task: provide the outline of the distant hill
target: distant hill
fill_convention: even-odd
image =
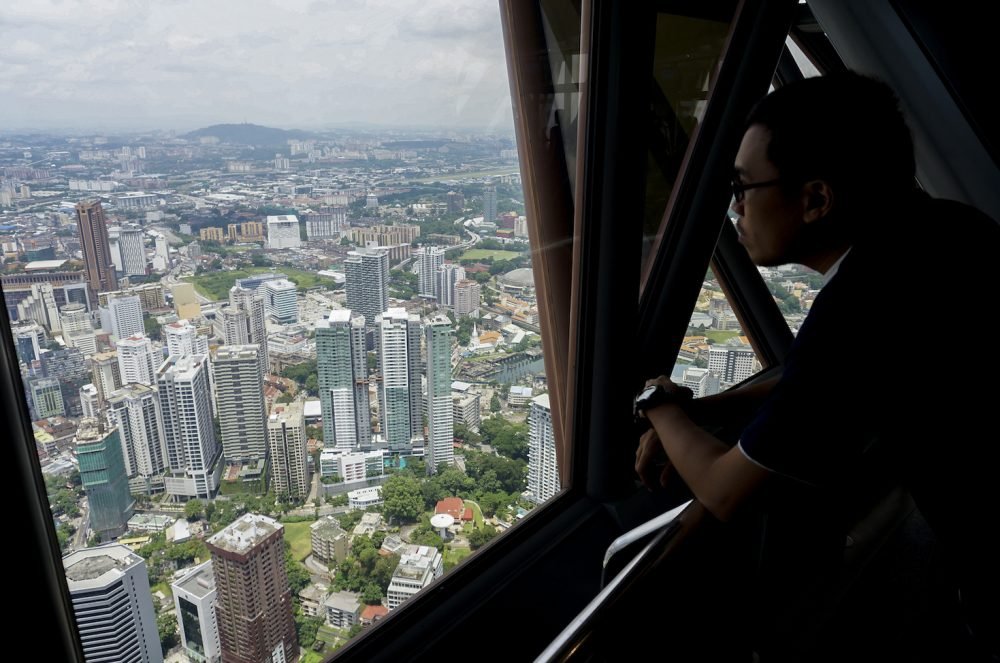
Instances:
[[[314,134],[305,131],[295,130],[286,130],[245,123],[243,124],[223,124],[215,125],[190,132],[181,137],[189,139],[195,139],[206,136],[216,136],[221,142],[238,144],[268,146],[284,144],[288,139],[302,139],[315,138]]]

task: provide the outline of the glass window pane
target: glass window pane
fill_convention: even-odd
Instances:
[[[664,228],[668,206],[684,160],[707,102],[713,76],[720,62],[735,9],[733,4],[725,2],[725,7],[712,6],[699,13],[684,14],[661,13],[657,15],[651,106],[642,255],[645,273]]]
[[[544,367],[528,209],[522,179],[497,5],[376,7],[360,4],[271,9],[230,2],[182,8],[163,6],[103,17],[69,8],[66,25],[99,27],[116,37],[75,52],[74,62],[32,57],[27,80],[61,82],[13,95],[0,113],[8,130],[0,143],[0,233],[5,301],[74,603],[86,647],[103,647],[102,624],[116,622],[123,659],[140,649],[204,661],[221,653],[257,661],[277,651],[304,661],[326,657],[560,492]],[[545,2],[541,11],[566,172],[574,172],[579,73],[579,2]],[[94,592],[128,603],[128,617],[93,604]],[[243,617],[266,613],[268,624]]]

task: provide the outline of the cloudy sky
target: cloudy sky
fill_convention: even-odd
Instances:
[[[0,130],[38,129],[191,129],[212,124],[244,121],[284,128],[323,128],[359,122],[392,126],[484,127],[506,132],[513,124],[497,0],[12,0],[0,4]]]

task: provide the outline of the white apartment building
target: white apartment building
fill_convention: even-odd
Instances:
[[[387,608],[392,611],[443,574],[443,559],[441,554],[435,547],[425,546],[408,545],[404,549],[387,591]]]
[[[711,346],[709,350],[708,369],[718,375],[721,383],[721,389],[743,381],[751,376],[759,369],[755,366],[756,360],[752,347],[744,344],[716,344]]]
[[[426,448],[428,470],[433,474],[441,464],[452,465],[454,462],[454,421],[451,388],[451,369],[452,327],[449,319],[442,315],[427,321],[424,327],[427,357],[426,377],[427,383],[427,402],[428,436]]]
[[[197,333],[197,329],[189,320],[180,319],[161,327],[162,334],[167,346],[169,355],[209,354],[209,346],[207,336]]]
[[[108,309],[111,317],[112,333],[117,339],[124,339],[136,335],[141,335],[145,333],[140,297],[134,296],[113,297],[108,303]]]
[[[220,444],[215,435],[209,383],[209,363],[206,355],[170,356],[157,372],[157,384],[164,427],[167,461],[170,471],[165,480],[166,492],[180,497],[206,499],[214,496],[219,484],[222,469]]]
[[[117,347],[117,356],[122,384],[137,383],[147,385],[154,384],[156,372],[159,362],[151,343],[150,339],[140,334],[118,340]]]
[[[383,504],[382,491],[382,486],[372,486],[355,490],[348,492],[349,508],[357,510],[364,510],[372,506],[377,506]]]
[[[555,441],[552,424],[552,417],[548,394],[542,394],[532,399],[528,418],[529,430],[528,490],[532,500],[539,504],[544,502],[560,491],[560,483],[556,458]]]
[[[325,446],[345,450],[370,444],[371,433],[366,344],[366,322],[364,317],[353,313],[350,309],[333,310],[327,319],[316,322],[315,333],[318,378]]]
[[[126,385],[111,395],[108,400],[112,420],[118,428],[126,471],[130,478],[138,476],[149,478],[163,473],[166,468],[164,453],[164,431],[157,388],[135,383]]]
[[[309,494],[309,486],[307,466],[307,441],[304,422],[303,406],[301,402],[293,402],[285,405],[275,404],[267,421],[267,430],[271,462],[271,475],[272,489],[276,494],[305,499]]]
[[[227,463],[247,462],[265,457],[267,441],[266,426],[267,414],[263,391],[263,375],[258,346],[254,345],[226,345],[217,349],[213,366],[218,415],[222,439],[223,454]]]
[[[282,279],[265,282],[258,291],[263,298],[265,313],[275,323],[284,325],[298,323],[297,285],[287,280]]]
[[[299,248],[301,243],[298,218],[294,215],[267,216],[268,249],[275,249]]]
[[[441,247],[429,246],[423,246],[412,253],[416,256],[417,268],[419,272],[418,287],[418,295],[425,297],[437,297],[437,269],[443,265],[445,249]]]

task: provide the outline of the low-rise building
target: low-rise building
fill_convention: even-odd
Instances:
[[[360,622],[361,608],[361,603],[357,594],[344,591],[331,593],[324,602],[326,622],[335,628],[348,629]]]
[[[399,564],[394,572],[387,593],[388,610],[392,611],[443,574],[443,559],[441,554],[435,547],[410,545],[404,548],[401,555]]]
[[[348,492],[349,506],[352,509],[366,509],[372,506],[377,506],[383,503],[381,486],[372,486],[355,490]]]
[[[370,536],[376,532],[381,524],[381,515],[378,513],[365,513],[362,517],[361,521],[357,524],[352,533],[353,536]]]
[[[339,521],[332,516],[327,516],[318,520],[310,526],[311,532],[312,554],[322,562],[329,565],[334,561],[339,564],[345,560],[348,552],[348,535],[341,527]]]

